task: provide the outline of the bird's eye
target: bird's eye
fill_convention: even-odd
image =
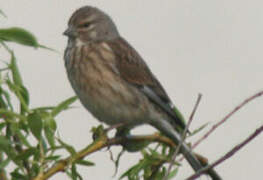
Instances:
[[[86,28],[90,27],[91,23],[88,22],[83,24],[80,26]]]

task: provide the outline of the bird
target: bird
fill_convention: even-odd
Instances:
[[[67,46],[64,52],[64,62],[68,78],[71,85],[83,106],[99,121],[111,126],[123,123],[128,130],[140,125],[147,124],[154,127],[177,144],[181,143],[180,151],[195,171],[199,171],[203,167],[199,161],[192,152],[189,146],[184,142],[182,142],[182,133],[176,129],[185,129],[186,125],[178,116],[174,110],[174,105],[163,87],[144,60],[139,54],[120,34],[115,24],[109,15],[95,7],[89,6],[85,6],[76,10],[69,19],[67,29],[63,34],[68,37],[68,41]],[[212,179],[220,179],[219,175]]]

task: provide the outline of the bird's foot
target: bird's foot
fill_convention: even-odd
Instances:
[[[102,138],[107,138],[107,132],[104,128],[103,125],[99,125],[98,127],[93,127],[91,130],[92,134],[93,132],[92,137],[94,141],[99,139]]]

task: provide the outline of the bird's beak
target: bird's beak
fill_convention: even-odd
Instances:
[[[69,37],[76,37],[77,36],[77,32],[74,27],[70,27],[72,26],[68,27],[68,29],[66,29],[66,31],[62,34]]]

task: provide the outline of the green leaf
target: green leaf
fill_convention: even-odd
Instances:
[[[76,161],[77,164],[85,166],[92,166],[96,165],[92,162],[85,160],[80,160]]]
[[[204,129],[209,123],[205,123],[205,124],[196,129],[192,132],[191,133],[188,137],[190,137],[196,134]]]
[[[29,114],[28,119],[28,123],[30,130],[32,133],[36,138],[36,139],[40,140],[41,139],[41,135],[43,127],[43,125],[42,118],[40,114],[36,112]]]
[[[4,95],[4,90],[1,86],[2,85],[1,80],[1,75],[0,73],[0,108],[8,109],[6,108],[8,108],[8,104],[6,102],[5,93]],[[9,98],[9,94],[7,92],[7,94]]]
[[[150,154],[150,158],[163,159],[163,158],[168,159],[166,156],[167,155],[163,155],[156,151],[150,148],[147,149],[149,150],[151,154]],[[147,156],[148,158],[149,156],[149,155]]]
[[[40,148],[38,143],[37,150],[36,149],[35,153],[33,157],[33,163],[38,165],[38,163],[36,163],[40,161],[41,154],[40,156]]]
[[[167,145],[163,144],[162,147],[162,151],[161,149],[162,155],[166,155],[166,154],[168,147]],[[159,143],[158,145],[160,145]]]
[[[10,51],[11,57],[11,62],[9,66],[11,70],[12,74],[12,79],[14,83],[14,87],[13,85],[14,91],[15,93],[20,100],[21,105],[21,110],[22,114],[26,111],[28,111],[29,99],[29,94],[26,88],[24,87],[21,75],[19,71],[19,69],[17,65],[16,59],[14,55],[13,51]],[[11,84],[10,80],[9,83],[10,84]]]
[[[48,161],[49,160],[53,160],[56,161],[57,160],[62,156],[58,155],[52,155],[54,156],[49,156],[44,159]]]
[[[136,178],[141,170],[148,164],[147,160],[144,159],[142,160],[137,164],[128,169],[126,172],[121,175],[120,179],[122,179],[127,176],[133,178],[131,179],[136,179]]]
[[[37,150],[34,148],[29,148],[25,150],[19,154],[16,158],[16,160],[26,160],[31,156],[35,154]]]
[[[20,86],[24,85],[23,84],[20,72],[19,71],[16,61],[15,55],[14,55],[13,51],[10,51],[11,57],[11,62],[9,66],[12,72],[13,81],[16,85]]]
[[[10,160],[9,158],[6,159],[0,162],[0,169],[3,169],[9,164]]]
[[[39,143],[40,149],[41,147],[45,154],[48,150],[48,147],[46,142],[44,138],[42,137],[41,136],[41,141]]]
[[[159,170],[158,172],[154,172],[157,174],[153,177],[156,179],[164,179],[164,178],[166,174],[166,169],[164,168],[163,167],[161,171]]]
[[[16,130],[16,133],[20,140],[22,144],[29,148],[31,147],[31,146],[27,139],[23,134],[22,132],[18,130],[17,132]]]
[[[11,173],[12,179],[13,180],[27,180],[26,176],[22,174],[17,171],[15,171]]]
[[[83,179],[80,175],[77,170],[77,168],[75,164],[73,164],[71,170],[72,172],[72,176],[73,180],[78,180],[76,179],[82,180]]]
[[[61,145],[62,146],[72,155],[75,155],[76,154],[76,150],[72,147],[74,146],[69,145],[61,140],[62,139],[58,139],[58,141]]]
[[[54,137],[56,129],[57,129],[57,127],[56,123],[54,119],[51,115],[50,113],[46,113],[45,111],[44,115],[45,113],[44,124],[44,128],[45,136],[49,144],[52,148],[55,146],[55,137]]]
[[[32,167],[30,169],[30,175],[35,176],[37,176],[39,174],[40,166],[39,167],[38,163],[34,162],[32,165]],[[28,178],[26,179],[28,180]]]
[[[16,152],[15,150],[11,145],[12,142],[4,136],[0,136],[0,150],[4,151],[9,158],[14,159],[15,155],[16,157]]]
[[[32,111],[44,111],[53,110],[54,108],[54,106],[48,106],[44,107],[41,107],[33,108]]]
[[[54,131],[57,129],[57,126],[54,118],[48,113],[44,120],[45,126],[49,128]]]
[[[20,101],[21,111],[23,108],[23,111],[30,112],[30,111],[27,104],[26,99],[25,100],[21,93],[22,89],[22,87],[14,84],[9,80],[11,79],[7,79],[6,82],[8,86],[9,89],[13,92],[14,92],[14,93],[19,100]]]
[[[176,115],[180,121],[184,124],[186,124],[185,118],[184,117],[177,107],[173,107],[175,108],[173,109]]]
[[[45,136],[51,148],[55,147],[55,144],[54,131],[48,127],[45,127],[44,130]]]
[[[39,47],[44,49],[52,51],[56,53],[60,54],[59,51],[56,50],[52,48],[42,45],[39,44]]]
[[[16,27],[11,27],[13,28],[1,29],[0,30],[0,40],[7,41],[9,41],[24,45],[29,46],[35,47],[35,48],[39,47],[39,44],[36,38],[33,34],[26,30],[22,28]]]
[[[13,122],[9,124],[10,128],[10,129],[12,133],[12,135],[14,135],[18,136],[20,143],[28,147],[28,148],[31,147],[27,139],[23,134],[21,131],[21,129],[20,124],[16,122]]]
[[[7,105],[5,101],[1,95],[1,87],[0,89],[0,108],[7,109],[8,106]]]
[[[135,179],[134,176],[138,175],[137,174],[136,172],[134,173],[133,173],[135,168],[136,170],[137,168],[139,165],[140,164],[137,164],[135,165],[130,168],[125,172],[123,173],[119,179],[122,179],[126,177],[126,176],[130,177],[134,177],[132,178]]]
[[[0,114],[3,115],[7,116],[11,118],[15,117],[19,119],[24,120],[27,118],[23,115],[18,114],[12,111],[7,110],[0,108]],[[6,118],[5,120],[7,120]]]
[[[21,120],[19,121],[19,128],[20,128],[20,130],[23,130],[27,134],[29,133],[29,128],[27,124],[27,120]],[[22,131],[21,132],[22,132]]]
[[[26,104],[29,105],[29,93],[26,87],[25,86],[21,86],[21,94],[23,98],[24,99]]]
[[[54,108],[51,113],[53,117],[54,116],[55,117],[57,115],[62,111],[69,108],[69,106],[77,100],[77,97],[75,96],[73,97],[71,97],[67,99]]]
[[[177,167],[169,173],[168,178],[168,179],[172,179],[173,178],[177,175],[179,168]]]
[[[11,146],[11,142],[4,136],[0,136],[0,144],[1,150],[3,147],[3,149],[9,146],[10,144]]]
[[[3,97],[5,97],[5,99],[9,108],[13,111],[13,106],[12,105],[10,96],[8,92],[1,87],[0,88],[0,94],[3,94]],[[1,98],[3,101],[5,100]]]

